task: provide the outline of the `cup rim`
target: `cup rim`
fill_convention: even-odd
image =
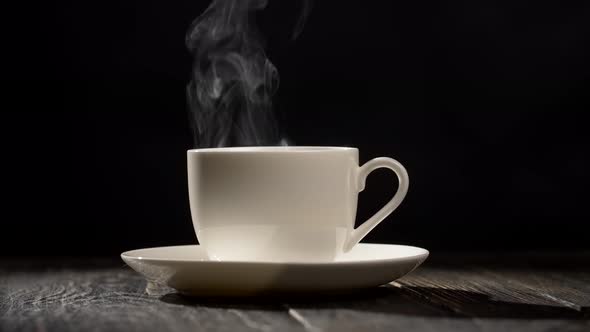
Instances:
[[[328,152],[351,151],[355,151],[359,149],[352,147],[322,146],[246,146],[244,147],[231,147],[209,148],[200,148],[187,150],[187,153],[227,153],[231,152],[240,153],[251,153],[255,152],[260,153],[315,153]]]

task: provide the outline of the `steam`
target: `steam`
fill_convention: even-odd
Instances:
[[[295,26],[295,28],[292,35],[292,39],[294,40],[300,35],[312,9],[312,1],[310,0],[303,0],[301,11],[301,14]]]
[[[254,18],[255,13],[266,8],[268,0],[213,0],[210,6],[191,25],[186,37],[186,45],[194,59],[191,80],[187,87],[190,119],[196,147],[216,147],[284,144],[272,107],[272,98],[279,86],[279,76],[276,68],[266,56],[262,40],[256,28]],[[300,34],[311,7],[308,0],[304,0],[301,16],[296,25],[292,38]]]

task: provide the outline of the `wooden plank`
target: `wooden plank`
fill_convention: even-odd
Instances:
[[[417,296],[414,292],[409,292],[399,285],[380,288],[380,293],[372,290],[348,299],[307,303],[294,303],[290,304],[314,331],[425,331],[554,331],[587,331],[590,327],[590,321],[565,318],[557,316],[547,317],[540,315],[534,319],[529,316],[513,315],[504,312],[500,316],[497,310],[491,315],[487,313],[476,315],[471,311],[462,312],[449,310],[449,306],[441,306],[436,302],[425,301],[422,295]],[[432,294],[426,294],[430,299]]]
[[[12,273],[8,275],[2,274],[0,286],[1,301],[0,331],[26,331],[30,330],[49,331],[189,331],[240,331],[305,330],[303,326],[289,314],[287,308],[274,304],[266,304],[256,307],[233,306],[225,304],[202,304],[170,300],[152,292],[151,296],[145,292],[146,282],[134,272],[127,269],[109,269],[97,271],[63,271],[32,273]]]
[[[98,262],[99,269],[83,261],[39,264],[33,261],[16,261],[11,264],[0,264],[0,330],[73,331],[216,331],[341,331],[358,330],[381,331],[488,331],[507,330],[530,331],[590,331],[590,318],[586,315],[590,296],[590,276],[587,271],[571,270],[564,266],[539,265],[520,267],[515,264],[482,264],[429,264],[389,286],[338,296],[313,296],[254,299],[192,299],[180,296],[167,287],[147,284],[141,276],[117,263],[116,267]]]
[[[395,287],[388,286],[361,292],[353,295],[331,298],[327,297],[308,302],[302,301],[292,302],[288,305],[301,316],[314,331],[463,331],[476,330],[477,326],[470,319],[449,313],[415,300]]]
[[[522,270],[506,269],[501,271],[484,269],[489,279],[490,278],[502,279],[513,285],[517,285],[519,287],[555,303],[583,313],[590,314],[590,272],[584,271],[560,271],[552,269],[537,269],[532,272],[528,270]]]
[[[533,272],[521,272],[513,270],[494,270],[493,274],[489,270],[474,268],[455,268],[451,269],[439,268],[423,268],[393,284],[404,291],[435,305],[455,313],[471,317],[530,318],[562,318],[581,319],[586,317],[585,312],[577,308],[564,305],[564,300],[554,298],[547,295],[547,290],[543,291],[539,284],[533,286],[517,281],[516,276],[527,276]],[[567,287],[555,285],[555,289]]]

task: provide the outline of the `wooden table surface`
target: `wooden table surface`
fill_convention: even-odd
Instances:
[[[91,259],[0,259],[0,331],[275,331],[548,331],[590,331],[590,254],[458,254],[438,255],[434,252],[426,263],[411,274],[388,285],[351,294],[271,298],[225,299],[184,298],[167,287],[147,287],[145,279],[117,260]]]

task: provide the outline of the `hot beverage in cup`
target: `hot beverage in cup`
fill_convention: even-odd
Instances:
[[[333,260],[340,254],[348,251],[378,224],[398,207],[407,193],[409,180],[406,170],[401,164],[390,158],[376,158],[359,167],[357,149],[342,147],[241,147],[229,148],[194,149],[188,151],[188,179],[191,214],[198,240],[212,259],[236,261],[295,261],[308,262]],[[371,218],[355,229],[358,192],[364,191],[366,176],[376,168],[389,168],[397,174],[399,181],[398,191],[390,201]]]

